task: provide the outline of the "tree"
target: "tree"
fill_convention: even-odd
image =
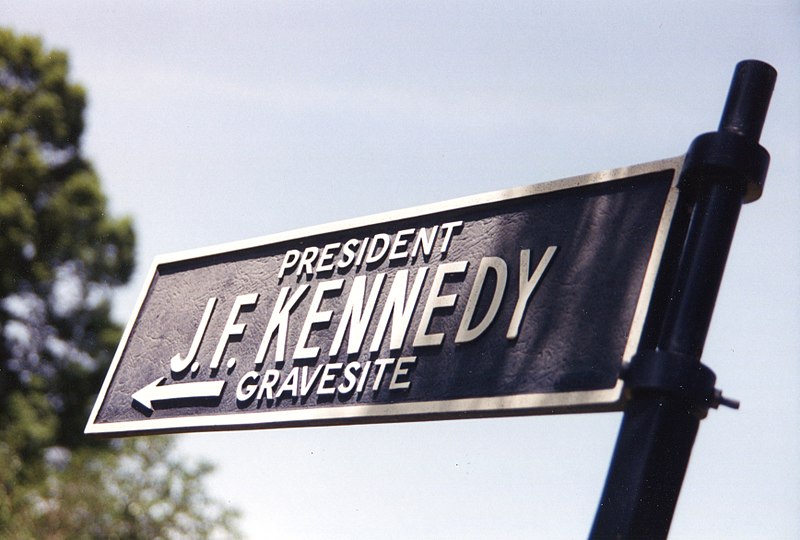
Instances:
[[[45,49],[40,39],[0,28],[0,465],[0,537],[35,538],[87,537],[168,538],[177,535],[203,536],[185,524],[191,517],[203,530],[214,531],[215,519],[223,531],[233,531],[232,512],[204,496],[200,487],[209,467],[203,463],[192,469],[171,457],[169,439],[159,438],[114,443],[86,440],[82,430],[121,333],[110,312],[112,288],[128,281],[134,268],[134,233],[131,219],[110,217],[97,174],[81,152],[85,91],[68,80],[68,58],[62,51]],[[197,509],[185,508],[190,497],[179,486],[190,485]],[[148,461],[154,456],[163,461],[161,466]]]

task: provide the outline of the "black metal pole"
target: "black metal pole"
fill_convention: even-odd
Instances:
[[[766,63],[751,60],[739,63],[735,71],[718,131],[698,136],[688,150],[680,182],[681,198],[688,198],[692,209],[667,307],[661,325],[655,350],[640,350],[623,376],[628,399],[606,482],[590,536],[594,539],[619,538],[666,539],[699,425],[709,408],[723,404],[737,406],[714,388],[715,376],[700,360],[733,235],[742,204],[756,200],[761,194],[770,156],[758,143],[776,78],[776,71]]]

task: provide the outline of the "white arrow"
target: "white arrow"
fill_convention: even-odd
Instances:
[[[167,377],[161,377],[136,392],[132,395],[132,399],[150,412],[154,409],[153,402],[159,402],[175,400],[197,399],[219,397],[225,385],[225,381],[206,381],[175,384],[167,385],[162,385]]]

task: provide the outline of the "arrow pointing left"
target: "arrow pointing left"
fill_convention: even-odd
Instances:
[[[220,398],[226,381],[205,381],[163,385],[167,377],[161,377],[136,392],[131,396],[133,401],[150,413],[155,409],[155,403],[174,402],[199,399]]]

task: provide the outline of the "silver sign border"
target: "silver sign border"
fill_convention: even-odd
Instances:
[[[506,189],[378,214],[299,229],[271,235],[159,256],[154,259],[132,315],[128,322],[86,426],[85,433],[89,435],[124,436],[148,433],[168,433],[307,426],[352,424],[564,413],[613,411],[621,409],[623,382],[618,380],[615,387],[604,390],[522,394],[507,396],[383,404],[371,404],[289,410],[233,413],[131,421],[95,423],[97,417],[152,282],[160,265],[243,250],[260,246],[436,213],[469,208],[491,203],[627,179],[635,176],[674,169],[673,181],[664,206],[633,318],[623,357],[623,364],[627,363],[637,350],[676,206],[678,195],[677,183],[685,156],[671,158],[521,187]]]

